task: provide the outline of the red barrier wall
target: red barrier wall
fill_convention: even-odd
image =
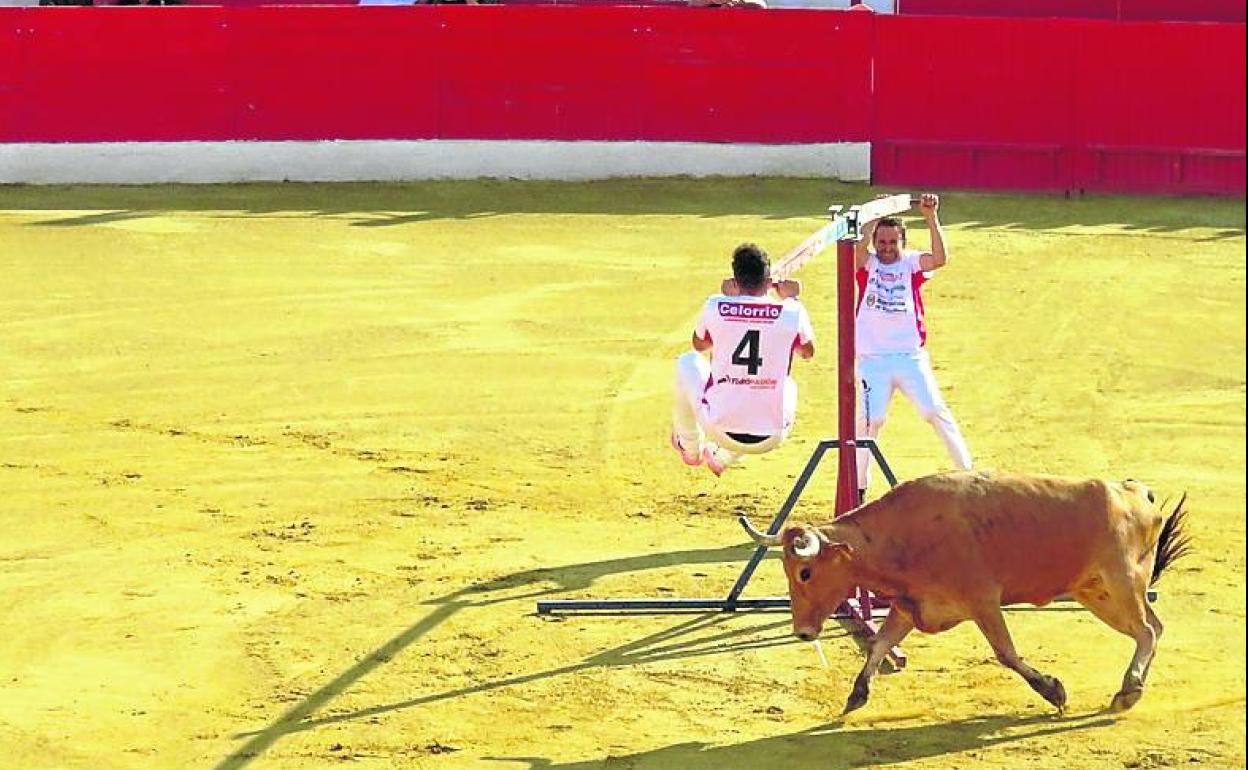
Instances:
[[[672,140],[777,143],[872,141],[874,181],[883,184],[1028,189],[1244,193],[1245,46],[1243,25],[892,16],[817,10],[772,12],[669,8],[497,6],[419,7],[108,8],[0,8],[0,142],[348,139],[447,139]]]
[[[1243,26],[1224,24],[1122,23],[1094,21],[877,16],[873,51],[877,94],[872,130],[872,175],[877,183],[895,185],[924,184],[987,188],[1243,194],[1245,187],[1245,47]]]

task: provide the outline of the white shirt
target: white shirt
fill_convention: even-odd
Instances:
[[[728,296],[720,294],[708,297],[694,333],[712,341],[711,376],[703,395],[707,419],[725,431],[766,436],[781,432],[784,427],[784,394],[794,349],[814,340],[813,328],[804,305],[793,299],[776,300],[766,296]]]
[[[880,262],[875,252],[869,254],[866,266],[855,273],[858,286],[858,304],[856,314],[856,354],[860,356],[918,353],[925,345],[926,329],[921,287],[931,276],[930,272],[924,272],[920,265],[920,251],[906,250],[896,262],[886,265]]]

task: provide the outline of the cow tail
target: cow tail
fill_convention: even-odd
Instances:
[[[1165,569],[1175,561],[1191,552],[1191,537],[1186,528],[1187,520],[1187,511],[1183,508],[1187,497],[1185,492],[1172,512],[1163,524],[1157,545],[1156,557],[1150,584],[1155,584]]]

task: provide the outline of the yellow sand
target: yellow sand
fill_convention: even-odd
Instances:
[[[814,230],[827,203],[869,200],[877,190],[817,181],[680,181],[573,185],[508,183],[170,188],[0,188],[0,768],[324,768],[549,768],[1030,768],[1034,769],[1241,768],[1245,760],[1245,210],[1243,200],[1051,199],[945,193],[951,264],[927,289],[932,355],[947,396],[982,467],[1142,479],[1167,496],[1188,490],[1197,550],[1160,585],[1165,634],[1143,701],[1121,719],[1101,713],[1119,683],[1133,644],[1072,606],[1009,613],[1015,643],[1032,664],[1065,680],[1071,711],[1060,719],[1015,675],[999,666],[973,626],[907,640],[908,669],[877,680],[867,708],[838,720],[862,653],[835,623],[823,639],[830,667],[789,635],[785,614],[556,618],[535,615],[536,598],[723,596],[749,553],[734,515],[770,521],[818,440],[835,433],[833,261],[825,254],[801,272],[821,346],[815,362],[797,365],[803,400],[792,441],[720,478],[683,466],[667,445],[670,379],[700,302],[725,274],[729,249],[750,238],[778,254]],[[945,467],[944,451],[905,401],[896,401],[881,444],[903,479]],[[795,518],[826,519],[834,489],[831,463],[817,476]],[[746,595],[783,594],[779,565],[766,561]]]

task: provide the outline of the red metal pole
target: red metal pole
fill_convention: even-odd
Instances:
[[[842,238],[837,245],[838,362],[837,367],[838,397],[838,426],[839,452],[838,479],[835,505],[837,516],[859,506],[856,454],[856,373],[855,350],[855,310],[856,290],[854,272],[854,241]]]
[[[859,483],[856,458],[856,387],[857,383],[855,345],[856,293],[854,242],[847,238],[837,241],[837,291],[838,347],[837,375],[838,389],[838,474],[836,498],[836,516],[845,513],[859,506]],[[873,637],[880,631],[874,619],[873,598],[869,591],[858,587],[844,606],[857,623]],[[905,668],[906,655],[896,646],[889,651],[889,656],[896,668]]]

